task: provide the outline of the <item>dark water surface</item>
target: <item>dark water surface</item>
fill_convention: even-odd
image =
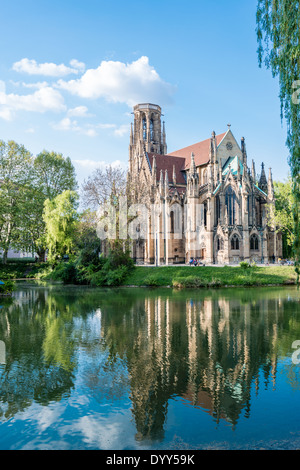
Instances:
[[[239,289],[174,291],[170,289],[90,289],[75,287],[48,286],[21,283],[12,301],[2,300],[0,312],[0,384],[0,449],[101,449],[105,450],[142,449],[300,449],[300,379],[300,355],[292,344],[300,338],[300,292],[294,288]]]

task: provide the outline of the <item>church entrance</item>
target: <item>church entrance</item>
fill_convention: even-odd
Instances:
[[[200,251],[200,258],[201,260],[205,260],[206,258],[206,248],[201,248]]]

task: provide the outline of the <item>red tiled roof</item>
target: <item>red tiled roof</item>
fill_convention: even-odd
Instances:
[[[173,183],[173,168],[175,164],[176,182],[177,185],[186,185],[186,181],[184,175],[182,171],[185,166],[185,159],[179,156],[175,156],[161,155],[153,153],[148,153],[148,157],[150,165],[151,171],[153,166],[153,160],[154,154],[156,158],[157,174],[157,181],[161,180],[160,179],[160,173],[162,169],[164,178],[165,177],[165,170],[169,171],[168,172],[168,178],[170,183]]]
[[[195,161],[196,167],[202,165],[209,163],[209,155],[211,138],[208,139],[203,141],[168,154],[168,156],[185,158],[185,164],[183,170],[189,169],[191,160],[191,154],[194,153],[195,157]],[[227,133],[222,133],[224,134],[216,135],[216,139],[217,144],[218,146],[226,134]]]

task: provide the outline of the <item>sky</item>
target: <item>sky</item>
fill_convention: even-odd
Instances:
[[[96,168],[109,164],[127,167],[130,126],[134,104],[149,102],[162,106],[166,128],[168,153],[209,138],[213,130],[218,134],[226,132],[228,123],[238,143],[245,136],[249,162],[255,160],[257,173],[263,161],[267,169],[271,166],[274,180],[286,180],[289,172],[285,122],[281,123],[278,79],[272,77],[271,71],[259,67],[257,56],[256,23],[256,0],[154,0],[150,1],[132,0],[0,0],[1,12],[0,53],[0,140],[12,140],[24,145],[34,156],[44,150],[57,152],[70,157],[75,167],[80,186]]]

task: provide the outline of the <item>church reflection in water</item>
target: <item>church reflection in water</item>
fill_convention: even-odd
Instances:
[[[242,417],[250,417],[253,394],[258,396],[261,388],[277,388],[278,361],[289,356],[292,342],[300,335],[300,312],[299,293],[292,289],[188,291],[126,289],[101,291],[33,288],[17,292],[13,303],[3,307],[0,319],[0,338],[6,342],[6,365],[0,367],[0,419],[8,419],[35,402],[45,405],[67,398],[77,386],[77,381],[88,390],[87,395],[100,403],[104,396],[113,403],[129,395],[137,440],[163,440],[170,402],[174,399],[209,414],[215,423],[224,422],[234,428]],[[289,387],[299,390],[299,378],[292,368],[287,378]]]
[[[297,324],[299,329],[299,314],[297,319],[296,311],[300,304],[285,296],[263,295],[252,298],[248,295],[239,293],[238,297],[216,294],[211,294],[177,299],[171,296],[153,296],[141,301],[131,309],[130,314],[121,314],[122,321],[116,322],[112,316],[106,316],[104,308],[102,319],[102,334],[108,344],[118,345],[118,335],[122,336],[122,341],[117,350],[120,357],[126,357],[130,380],[132,408],[137,430],[137,439],[163,439],[165,421],[167,416],[169,399],[173,397],[180,397],[188,404],[202,409],[213,417],[216,423],[223,419],[235,427],[242,412],[245,417],[250,417],[251,392],[258,393],[260,386],[276,387],[277,362],[281,354],[285,355],[285,342],[280,340]],[[299,383],[291,378],[292,386],[299,387]]]

